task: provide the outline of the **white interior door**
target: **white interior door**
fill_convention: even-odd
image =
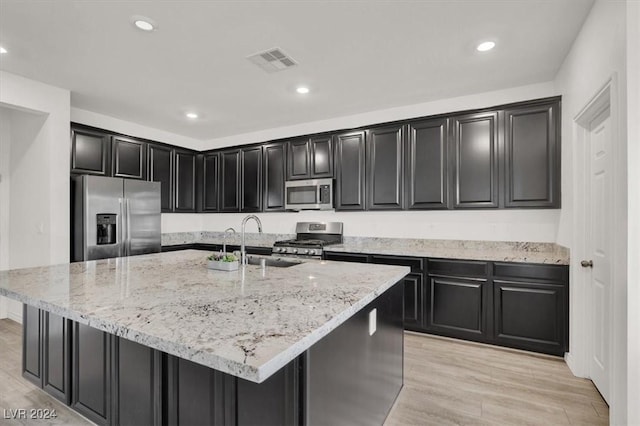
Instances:
[[[612,150],[612,141],[610,109],[606,108],[591,121],[589,128],[589,171],[590,219],[588,223],[588,251],[591,257],[583,262],[583,266],[590,267],[588,262],[592,262],[590,283],[591,289],[593,328],[593,355],[590,361],[590,377],[604,398],[609,403],[612,352],[611,348],[612,300],[612,235],[613,223]]]

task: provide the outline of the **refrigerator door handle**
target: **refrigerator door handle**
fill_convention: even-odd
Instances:
[[[130,199],[126,197],[125,201],[126,209],[126,225],[127,229],[126,252],[126,256],[130,256],[131,252],[131,227],[130,206]]]
[[[119,241],[120,245],[119,250],[119,256],[122,257],[126,256],[125,245],[126,238],[125,229],[125,220],[124,211],[125,207],[123,198],[118,199],[120,210],[119,219]]]

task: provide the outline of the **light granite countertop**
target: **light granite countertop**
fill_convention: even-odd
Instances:
[[[0,294],[133,341],[241,378],[260,383],[279,370],[392,286],[410,271],[407,267],[322,261],[308,261],[286,268],[248,266],[232,272],[210,270],[206,268],[207,251],[185,250],[172,252],[6,271],[0,271]]]
[[[517,262],[568,265],[570,258],[568,249],[555,243],[533,242],[485,241],[461,240],[440,240],[400,238],[354,237],[344,236],[344,244],[327,246],[325,250],[331,252],[343,252],[422,257],[469,260]],[[167,233],[162,235],[162,246],[199,243],[204,244],[222,244],[224,233],[205,231],[199,232]],[[262,247],[271,247],[275,241],[294,238],[295,234],[246,233],[246,242],[247,246]],[[240,234],[228,234],[226,238],[228,245],[240,245]]]

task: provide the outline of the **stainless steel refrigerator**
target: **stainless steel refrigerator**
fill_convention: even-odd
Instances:
[[[74,261],[82,261],[160,252],[161,240],[161,206],[160,183],[89,175],[74,176],[74,191],[73,244],[72,257]]]

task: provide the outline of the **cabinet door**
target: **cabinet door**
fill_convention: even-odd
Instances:
[[[264,178],[263,211],[285,211],[285,189],[286,163],[286,149],[287,145],[283,143],[265,144],[263,148],[264,164]]]
[[[22,365],[22,376],[42,388],[41,362],[42,356],[41,336],[42,334],[42,325],[40,316],[41,314],[39,309],[25,304],[23,307],[23,342]]]
[[[429,304],[427,311],[427,329],[437,333],[452,337],[478,341],[486,341],[490,336],[489,325],[492,309],[490,305],[490,296],[488,279],[478,278],[465,278],[453,276],[428,275],[429,296],[426,298]]]
[[[241,150],[242,174],[241,197],[242,202],[241,207],[241,212],[257,212],[261,211],[262,205],[262,148],[261,146]]]
[[[505,111],[504,129],[505,137],[505,207],[560,207],[560,177],[559,124],[559,102],[548,104],[510,109]]]
[[[205,154],[203,161],[203,205],[202,207],[203,211],[218,211],[219,207],[219,188],[220,158],[218,153],[212,153],[210,154]]]
[[[364,132],[355,132],[338,135],[336,138],[336,157],[335,161],[336,173],[336,180],[335,203],[336,210],[365,210],[365,136]]]
[[[83,415],[99,425],[105,425],[110,423],[111,417],[111,339],[108,333],[93,328],[84,324],[74,323],[73,342],[74,351],[72,373],[73,386],[72,397],[72,407]]]
[[[173,149],[160,145],[148,144],[148,169],[149,181],[161,182],[161,212],[173,212],[174,196],[173,177],[174,173],[174,156]]]
[[[114,361],[115,371],[113,388],[114,392],[113,404],[115,408],[113,423],[120,425],[156,425],[161,424],[161,354],[146,346],[125,339],[113,337],[114,349]]]
[[[494,279],[494,302],[495,306],[494,329],[494,336],[497,343],[507,346],[562,356],[567,349],[568,307],[566,287],[561,284]]]
[[[407,195],[406,194],[407,208],[412,209],[447,209],[449,204],[448,165],[447,143],[448,139],[448,119],[435,119],[409,123],[408,128],[407,169],[405,174]]]
[[[404,169],[403,164],[404,140],[404,125],[399,125],[391,126],[368,130],[367,135],[367,187],[368,191],[367,206],[368,210],[398,210],[403,208],[403,201]]]
[[[325,251],[323,254],[325,260],[338,261],[346,262],[367,263],[369,262],[370,256],[366,254],[349,253],[339,252],[329,252]]]
[[[407,329],[422,329],[423,325],[423,318],[424,308],[423,301],[424,297],[423,274],[409,274],[403,279],[404,289],[404,327]]]
[[[42,311],[42,330],[43,362],[42,377],[43,389],[56,398],[67,404],[70,402],[70,332],[71,327],[69,319],[47,312]]]
[[[224,212],[240,212],[240,150],[224,151],[220,155],[221,170],[220,175],[220,210]]]
[[[120,137],[112,137],[112,144],[111,142],[112,154],[113,176],[134,179],[146,179],[146,143],[138,141],[133,139]]]
[[[333,144],[331,135],[322,137],[311,138],[309,142],[310,143],[311,165],[311,178],[332,178],[334,175],[333,160],[334,162],[333,151]]]
[[[195,195],[196,187],[196,155],[192,152],[175,150],[175,165],[176,171],[175,182],[175,211],[180,211],[191,212],[195,211],[195,203],[196,199]]]
[[[92,174],[106,176],[111,176],[110,159],[110,138],[108,134],[88,130],[73,128],[71,137],[72,141],[71,172],[81,174]]]
[[[308,139],[292,141],[288,142],[288,157],[287,176],[287,180],[306,179],[310,178],[311,174],[311,169],[310,165],[311,161],[310,145]]]
[[[497,122],[498,114],[493,112],[457,116],[453,120],[453,137],[452,141],[454,184],[453,189],[454,208],[485,208],[498,207],[498,149]]]

